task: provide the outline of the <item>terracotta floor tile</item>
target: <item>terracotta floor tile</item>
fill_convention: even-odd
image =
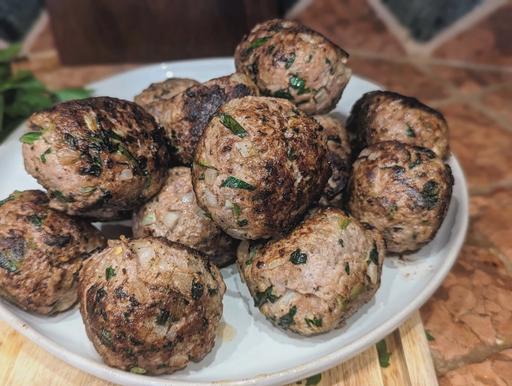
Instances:
[[[464,366],[449,372],[439,379],[440,386],[508,386],[512,385],[512,350],[510,349],[493,355],[484,361]]]
[[[366,1],[356,0],[314,0],[312,4],[301,13],[297,18],[305,24],[322,33],[345,49],[350,53],[350,49],[361,49],[376,52],[390,54],[401,54],[405,52],[397,39],[391,34],[369,6]]]
[[[445,84],[430,77],[418,69],[415,65],[407,63],[392,62],[380,59],[372,59],[353,56],[349,59],[349,64],[355,74],[360,75],[381,84],[390,90],[398,92],[407,95],[416,97],[426,103],[432,100],[441,99],[448,97],[449,93],[448,89]]]
[[[512,65],[512,46],[511,42],[512,30],[512,5],[510,3],[498,9],[471,28],[462,32],[452,39],[442,45],[433,54],[433,56],[450,59],[454,59],[472,62],[502,65]]]
[[[512,83],[510,86],[494,92],[488,93],[482,96],[481,100],[485,107],[491,109],[493,114],[497,114],[504,119],[508,127],[512,129],[512,111],[511,107],[512,101]]]
[[[455,103],[439,108],[445,114],[450,130],[450,145],[454,153],[462,164],[471,189],[486,188],[490,185],[506,180],[512,180],[512,133],[501,127],[473,108],[464,104]]]
[[[512,188],[508,189],[500,189],[495,192],[488,195],[475,197],[472,198],[473,215],[472,217],[474,230],[486,237],[508,260],[510,268],[512,265]]]
[[[494,352],[501,350],[512,344],[512,298],[510,294],[512,290],[512,279],[501,261],[491,252],[484,248],[466,245],[463,249],[456,264],[440,288],[421,310],[422,317],[426,328],[434,338],[430,345],[437,371],[442,374],[457,367],[483,359]]]
[[[504,83],[512,83],[512,72],[505,71],[483,70],[477,70],[445,65],[432,65],[428,66],[436,78],[449,82],[451,86],[461,93],[468,94],[481,91],[483,89],[490,86],[501,85]]]

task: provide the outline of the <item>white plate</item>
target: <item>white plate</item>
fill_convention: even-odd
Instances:
[[[353,356],[384,337],[401,324],[409,314],[420,307],[436,290],[452,266],[463,243],[468,222],[468,198],[464,175],[457,160],[452,156],[449,160],[455,179],[453,195],[447,216],[436,238],[419,252],[411,256],[412,261],[405,263],[391,259],[385,261],[381,288],[374,299],[348,320],[346,327],[321,336],[304,338],[283,332],[271,326],[253,306],[235,269],[231,267],[222,270],[228,289],[224,300],[223,333],[218,339],[214,350],[201,362],[168,376],[152,377],[137,375],[110,368],[103,363],[86,336],[85,330],[77,308],[53,318],[38,317],[28,314],[5,302],[0,300],[0,317],[43,348],[72,365],[111,382],[130,385],[197,384],[220,383],[227,385],[242,384],[271,384],[291,382],[321,372]],[[207,59],[148,66],[109,78],[91,85],[97,95],[107,95],[131,100],[133,96],[152,82],[173,76],[194,78],[203,81],[233,72],[233,59]],[[15,189],[38,188],[38,184],[24,171],[18,138],[24,129],[20,128],[0,148],[0,198],[4,198]],[[352,104],[364,93],[380,87],[353,75],[336,110],[347,116]]]

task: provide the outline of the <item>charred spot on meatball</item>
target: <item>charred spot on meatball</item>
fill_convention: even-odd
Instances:
[[[169,161],[168,147],[162,129],[158,127],[154,119],[139,106],[133,103],[109,97],[99,97],[61,103],[49,109],[33,114],[29,124],[33,131],[25,134],[22,138],[25,168],[33,176],[50,192],[50,206],[70,214],[104,220],[122,217],[128,212],[137,207],[158,192],[165,180]]]
[[[349,185],[350,196],[348,206],[352,215],[361,221],[372,225],[381,232],[386,242],[387,250],[392,253],[406,253],[416,251],[434,238],[446,215],[452,194],[453,178],[450,167],[431,150],[394,141],[388,141],[372,145],[362,151],[354,163],[353,170]]]
[[[92,253],[104,247],[105,240],[99,231],[84,220],[70,217],[49,207],[48,198],[42,191],[29,190],[21,192],[16,191],[0,202],[0,296],[27,311],[44,315],[52,315],[67,310],[75,304],[77,299],[77,278],[83,262]]]
[[[322,114],[334,109],[351,75],[351,71],[347,66],[348,54],[322,35],[308,28],[296,21],[275,19],[256,25],[251,31],[238,45],[235,52],[235,63],[237,71],[245,73],[251,77],[258,87],[263,95],[287,99],[291,101],[307,114]]]
[[[347,128],[355,156],[365,147],[379,142],[396,140],[408,144],[429,148],[438,156],[444,159],[449,155],[448,126],[444,116],[438,111],[422,103],[417,99],[389,91],[373,91],[365,94],[355,103],[347,122]]]
[[[189,362],[202,360],[214,346],[216,333],[222,314],[222,299],[226,288],[218,268],[210,265],[207,258],[199,252],[178,243],[174,243],[162,238],[147,237],[133,240],[124,239],[110,240],[107,248],[91,257],[86,263],[80,275],[79,284],[80,309],[88,336],[103,359],[110,366],[129,371],[154,375],[171,373],[187,366]]]
[[[164,127],[177,159],[181,164],[188,165],[192,162],[195,149],[207,123],[220,106],[230,100],[250,95],[258,95],[258,90],[250,78],[243,74],[235,73],[230,75],[212,79],[204,83],[194,85],[171,98],[154,102],[147,108],[150,113],[154,115],[159,123]]]
[[[314,211],[296,228],[282,238],[271,240],[266,243],[243,241],[238,248],[237,259],[240,271],[253,297],[255,306],[277,327],[307,336],[328,332],[343,325],[346,319],[372,298],[380,285],[382,265],[384,257],[384,244],[378,232],[367,229],[355,219],[347,216],[340,208],[321,208]]]
[[[210,121],[197,147],[192,175],[193,184],[198,204],[229,235],[236,238],[268,238],[285,232],[298,222],[312,202],[318,198],[330,173],[325,148],[320,139],[321,127],[315,120],[307,116],[288,101],[276,98],[258,97],[245,97],[227,102]]]

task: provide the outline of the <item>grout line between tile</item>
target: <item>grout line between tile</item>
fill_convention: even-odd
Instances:
[[[474,63],[461,60],[449,59],[444,59],[428,57],[414,57],[405,55],[401,56],[377,53],[375,52],[362,49],[348,49],[349,54],[355,57],[386,60],[391,62],[406,63],[421,62],[430,65],[442,65],[450,67],[493,72],[506,73],[512,74],[512,66],[504,66],[489,64]]]

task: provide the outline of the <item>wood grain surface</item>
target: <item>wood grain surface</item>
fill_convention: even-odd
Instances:
[[[323,373],[318,385],[355,386],[432,386],[438,385],[422,322],[417,312],[400,327],[386,338],[387,351],[391,353],[389,366],[385,368],[380,366],[377,350],[374,345],[357,356]],[[52,356],[15,331],[4,322],[0,321],[0,385],[9,386],[44,386],[52,385],[59,386],[106,386],[111,384],[81,371]],[[306,379],[300,383],[305,384]]]

